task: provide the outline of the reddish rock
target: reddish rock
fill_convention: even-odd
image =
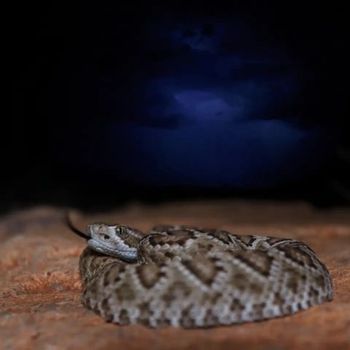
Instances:
[[[251,349],[350,349],[350,209],[339,209],[327,211],[318,211],[303,203],[292,204],[265,202],[210,201],[172,203],[155,206],[132,205],[118,211],[93,215],[74,215],[80,228],[93,221],[120,222],[146,230],[157,224],[183,224],[222,228],[233,232],[266,234],[303,240],[313,248],[329,269],[333,279],[335,292],[334,301],[310,309],[292,316],[262,322],[209,329],[189,330],[170,328],[156,330],[138,326],[119,326],[106,323],[96,315],[83,308],[80,303],[80,283],[78,273],[78,258],[86,243],[69,232],[63,221],[63,210],[43,207],[12,213],[1,218],[0,225],[0,344],[0,349],[144,349]]]

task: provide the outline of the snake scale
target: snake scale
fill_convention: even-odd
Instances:
[[[291,314],[332,299],[332,282],[326,267],[306,244],[296,240],[254,235],[239,235],[220,230],[208,230],[185,226],[159,226],[154,228],[146,235],[135,229],[122,225],[91,224],[85,234],[70,225],[71,229],[88,240],[88,246],[80,256],[79,266],[83,289],[82,298],[83,305],[101,316],[107,321],[123,325],[132,324],[142,324],[154,328],[168,325],[187,328],[209,327],[262,320]]]

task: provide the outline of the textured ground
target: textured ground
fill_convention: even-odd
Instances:
[[[309,244],[328,267],[333,278],[335,293],[334,301],[288,317],[256,323],[202,330],[163,329],[155,330],[139,326],[118,326],[107,323],[81,306],[79,301],[80,285],[77,268],[79,255],[85,245],[83,241],[69,232],[62,222],[63,210],[42,207],[10,214],[0,218],[0,349],[129,349],[231,349],[235,348],[242,349],[350,349],[350,209],[338,209],[330,211],[318,211],[302,203],[289,204],[266,202],[211,201],[174,203],[158,206],[132,205],[121,210],[93,215],[75,215],[76,223],[82,228],[88,223],[95,221],[120,222],[145,230],[156,224],[186,224],[227,229],[233,232],[266,234],[299,239]]]

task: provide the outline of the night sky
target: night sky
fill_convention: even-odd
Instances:
[[[1,209],[6,210],[30,204],[51,203],[65,205],[78,205],[85,208],[117,205],[131,199],[155,200],[208,197],[304,199],[321,206],[349,204],[349,140],[345,120],[348,113],[348,55],[345,50],[348,37],[346,10],[340,5],[325,5],[315,2],[300,5],[296,2],[266,2],[252,1],[238,2],[154,1],[108,5],[28,4],[11,9],[11,32],[12,118],[8,156],[10,164],[1,180]]]

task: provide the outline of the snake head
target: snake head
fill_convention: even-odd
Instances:
[[[125,226],[119,225],[95,224],[88,225],[88,233],[90,237],[88,241],[88,246],[92,249],[102,254],[117,257],[128,262],[132,262],[137,261],[138,255],[138,246],[142,236],[135,230]]]

